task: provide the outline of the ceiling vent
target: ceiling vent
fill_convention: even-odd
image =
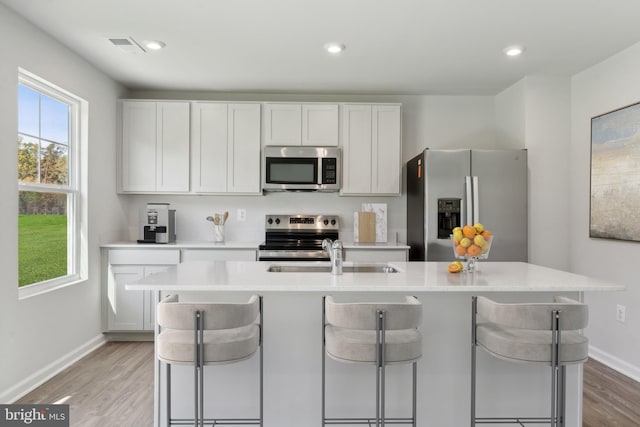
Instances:
[[[145,50],[131,37],[109,37],[108,40],[115,46],[119,48],[123,51],[129,53],[145,53]]]

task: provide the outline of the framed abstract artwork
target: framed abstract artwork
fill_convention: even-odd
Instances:
[[[640,241],[640,224],[638,220],[640,209],[640,102],[591,118],[591,177],[590,210],[590,237],[636,241]]]

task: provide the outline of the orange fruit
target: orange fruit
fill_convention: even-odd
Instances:
[[[490,241],[491,237],[492,237],[492,233],[490,231],[486,230],[484,230],[481,234],[487,242]]]
[[[463,267],[461,263],[459,262],[453,261],[455,262],[451,262],[448,266],[448,271],[451,273],[457,273],[463,270]]]
[[[469,225],[467,225],[463,227],[463,235],[468,238],[473,239],[476,234],[477,234],[477,230],[473,226]]]
[[[456,246],[455,251],[457,255],[462,256],[466,255],[467,251],[467,249],[461,245],[457,245],[459,246]]]
[[[483,249],[479,246],[475,244],[471,244],[467,249],[467,251],[468,255],[473,256],[478,256],[481,254],[482,250]]]

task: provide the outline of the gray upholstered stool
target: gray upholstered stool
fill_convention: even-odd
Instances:
[[[331,296],[323,297],[323,344],[322,369],[322,425],[331,424],[361,424],[383,426],[387,423],[392,424],[407,424],[416,425],[417,360],[422,356],[422,335],[417,329],[422,320],[422,305],[415,297],[406,297],[404,303],[336,303]],[[325,354],[339,362],[370,364],[376,366],[376,411],[375,418],[330,418],[325,415]],[[413,363],[412,404],[412,416],[405,418],[385,418],[385,365]]]
[[[472,302],[471,405],[471,426],[478,424],[500,424],[547,423],[554,427],[562,427],[566,426],[565,411],[565,401],[566,365],[584,363],[588,357],[588,339],[578,332],[588,325],[588,309],[586,305],[565,297],[556,297],[554,303],[501,304],[484,297],[473,297]],[[479,346],[495,357],[509,361],[551,366],[551,410],[550,417],[534,418],[476,418],[476,347]]]
[[[192,303],[178,302],[178,295],[172,295],[158,303],[157,322],[163,328],[156,341],[158,359],[166,364],[167,404],[166,412],[167,426],[176,425],[185,425],[204,426],[204,423],[243,425],[263,425],[263,394],[262,297],[252,296],[247,303]],[[228,419],[204,419],[204,374],[204,365],[234,363],[247,359],[259,350],[260,359],[260,406],[258,418]],[[194,365],[194,419],[171,419],[171,364]]]

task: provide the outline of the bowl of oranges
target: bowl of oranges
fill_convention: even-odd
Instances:
[[[476,262],[480,259],[487,259],[489,255],[494,238],[493,234],[488,230],[486,230],[482,224],[478,223],[472,225],[466,225],[462,227],[457,227],[452,230],[451,239],[455,258],[467,260],[469,271],[477,268]]]

